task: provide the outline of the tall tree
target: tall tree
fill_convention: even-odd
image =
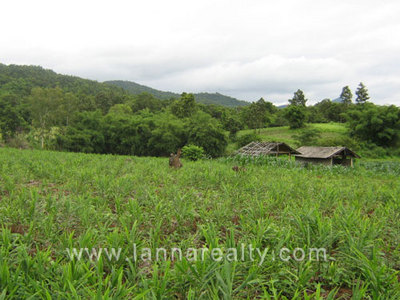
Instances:
[[[307,99],[306,99],[304,94],[302,90],[298,89],[294,94],[293,98],[289,100],[290,105],[302,106],[306,106]]]
[[[59,88],[33,88],[29,100],[31,109],[32,125],[38,129],[41,142],[41,148],[44,148],[44,140],[46,135],[49,131],[52,126],[58,125],[59,121],[57,111],[58,108],[62,102],[63,94],[62,90]]]
[[[291,105],[286,108],[285,109],[285,116],[287,119],[291,130],[292,129],[301,128],[305,126],[305,124],[307,117],[306,113],[305,108],[300,105]]]
[[[369,97],[367,88],[365,86],[361,81],[357,89],[356,94],[357,95],[356,100],[357,104],[361,104],[366,102],[370,97]]]
[[[223,112],[221,120],[222,125],[225,130],[229,131],[231,140],[236,138],[236,134],[239,130],[243,129],[243,125],[236,113],[235,115],[234,110],[227,110]]]
[[[253,129],[257,129],[265,127],[270,120],[269,119],[269,104],[262,98],[260,98],[257,102],[253,102],[251,105],[247,107],[247,110],[245,115],[246,119],[246,123],[249,128]]]
[[[60,124],[60,125],[64,125],[68,127],[70,119],[72,118],[73,114],[79,110],[79,105],[80,101],[76,95],[70,92],[63,95],[60,100],[60,103],[58,103],[58,107],[56,113],[56,117],[57,117]]]
[[[175,101],[171,106],[171,110],[173,114],[180,118],[190,117],[196,112],[197,108],[196,102],[193,94],[183,92],[180,99]]]
[[[350,86],[346,86],[344,87],[343,88],[340,97],[344,105],[350,105],[352,102],[352,98],[353,96],[351,91],[349,87]]]

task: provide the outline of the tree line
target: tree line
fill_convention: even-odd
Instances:
[[[262,98],[246,106],[234,107],[199,104],[193,94],[183,93],[180,97],[161,100],[148,93],[134,95],[118,87],[109,84],[58,74],[40,67],[5,65],[0,64],[0,128],[2,141],[11,145],[28,144],[34,147],[64,151],[150,156],[165,156],[188,144],[202,147],[208,156],[213,157],[224,155],[228,143],[237,141],[237,132],[244,129],[258,129],[273,126],[290,126],[290,128],[303,128],[309,123],[339,122],[348,124],[350,136],[357,140],[383,147],[395,147],[399,145],[400,117],[399,107],[393,106],[378,106],[369,101],[368,89],[361,82],[355,93],[355,102],[349,86],[344,87],[340,96],[340,101],[323,100],[312,106],[307,106],[307,100],[303,91],[299,89],[293,95],[287,107],[279,108]]]

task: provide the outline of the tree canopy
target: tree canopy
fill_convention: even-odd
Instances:
[[[358,104],[362,104],[366,102],[370,97],[369,96],[368,91],[364,84],[361,81],[357,89],[356,94],[357,95],[356,99],[356,103]]]
[[[350,86],[345,86],[344,88],[343,86],[342,92],[340,96],[340,100],[341,99],[343,104],[348,105],[350,105],[352,102],[352,98],[353,96],[351,91],[349,87]]]
[[[291,105],[302,106],[306,106],[307,99],[306,99],[303,91],[299,89],[294,93],[293,99],[289,99],[290,106]]]

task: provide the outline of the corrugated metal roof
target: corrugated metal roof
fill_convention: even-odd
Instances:
[[[301,147],[296,150],[302,154],[296,156],[308,158],[329,158],[336,155],[340,155],[344,154],[348,156],[357,157],[355,158],[359,158],[361,157],[351,150],[345,147],[321,147],[307,146],[303,146]]]

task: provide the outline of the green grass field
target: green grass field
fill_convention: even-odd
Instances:
[[[167,158],[144,158],[104,155],[94,155],[0,148],[0,299],[122,299],[286,299],[399,299],[400,239],[400,166],[398,162],[357,162],[355,169],[314,167],[310,169],[302,168],[286,160],[262,159],[247,161],[230,158],[193,162],[183,161],[183,169],[169,169]],[[133,259],[133,243],[140,249],[155,248],[207,249],[205,257],[196,261],[189,256],[178,259]],[[120,259],[109,259],[104,255],[99,259],[83,254],[82,259],[70,259],[67,249],[121,248]],[[263,261],[257,254],[252,261],[249,252],[235,261],[227,256],[218,261],[209,254],[215,249],[226,251],[241,250],[241,244],[266,251]],[[302,250],[307,258],[312,248],[326,249],[326,260],[301,259]],[[246,168],[235,173],[231,167],[237,164]],[[268,136],[273,136],[274,129],[268,131]]]
[[[257,128],[257,134],[265,141],[278,141],[287,143],[294,146],[297,142],[291,137],[303,129],[290,129],[287,125],[282,127],[273,127],[265,128],[258,130]],[[319,130],[321,134],[321,139],[330,139],[342,137],[346,135],[347,129],[344,124],[338,123],[315,123],[313,124],[307,124],[307,128],[311,128]],[[238,133],[238,136],[240,136],[247,133],[254,132],[254,130],[243,130]]]

